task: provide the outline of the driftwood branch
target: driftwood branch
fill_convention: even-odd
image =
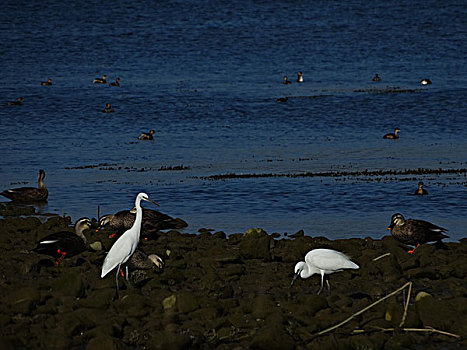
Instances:
[[[324,334],[342,326],[350,321],[355,317],[374,307],[374,306],[395,295],[409,286],[410,290],[412,285],[412,282],[408,282],[393,292],[387,295],[379,300],[375,302],[355,313],[349,317],[345,320],[316,334],[319,335],[317,336]],[[407,301],[406,305],[408,306],[408,298]],[[403,321],[405,321],[405,317],[403,317]],[[410,298],[410,293],[409,296]]]

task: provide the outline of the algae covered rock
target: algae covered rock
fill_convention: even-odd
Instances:
[[[265,261],[271,261],[270,246],[271,237],[263,230],[259,228],[253,228],[246,231],[241,240],[240,245],[240,256],[245,259],[261,259]]]

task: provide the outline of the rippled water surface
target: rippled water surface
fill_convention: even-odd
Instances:
[[[38,169],[45,169],[49,201],[40,211],[61,213],[63,208],[74,220],[82,216],[96,217],[98,204],[104,214],[130,208],[138,191],[144,191],[161,204],[160,210],[188,221],[190,233],[203,226],[232,233],[259,226],[270,232],[294,232],[303,228],[306,234],[337,238],[370,236],[376,238],[388,234],[386,228],[393,213],[428,220],[447,228],[453,240],[467,236],[466,171],[449,174],[317,177],[291,177],[282,175],[335,171],[429,169],[467,169],[467,124],[466,5],[456,1],[349,1],[253,1],[137,1],[83,1],[74,3],[7,0],[0,14],[0,123],[2,159],[0,166],[0,189],[34,184]],[[280,176],[212,180],[205,177],[226,173],[245,174],[271,174]],[[106,73],[110,81],[121,77],[121,88],[91,84],[93,79]],[[137,141],[140,132],[156,129],[155,142]],[[381,136],[398,126],[401,130],[399,141],[383,140]],[[430,195],[419,197],[413,195],[419,181],[423,181]],[[23,106],[8,106],[6,102],[24,96]],[[100,113],[108,101],[116,111],[112,114]],[[304,84],[295,83],[297,71],[303,71]],[[419,86],[421,78],[431,78],[433,85]],[[376,72],[384,79],[378,84],[370,80]],[[160,171],[164,167],[183,166],[184,170]],[[54,86],[39,86],[50,76]],[[283,76],[288,75],[292,85],[282,85]],[[276,103],[277,97],[288,97],[287,103]]]

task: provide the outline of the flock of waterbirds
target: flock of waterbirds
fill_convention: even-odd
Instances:
[[[129,283],[128,270],[129,265],[135,268],[148,269],[156,266],[161,269],[164,265],[163,259],[154,254],[149,255],[137,248],[142,234],[146,237],[161,230],[170,229],[180,229],[186,227],[187,223],[179,218],[175,219],[158,211],[141,208],[141,201],[147,201],[157,205],[146,193],[138,193],[135,202],[135,207],[131,210],[124,210],[114,214],[105,215],[99,218],[98,230],[103,227],[110,226],[115,233],[110,236],[120,235],[107,254],[102,267],[101,278],[105,277],[111,270],[116,269],[116,286],[117,298],[119,293],[118,276],[123,273],[121,267],[125,267],[126,272],[125,277]],[[348,269],[359,269],[358,265],[353,262],[343,253],[330,249],[313,249],[307,253],[304,260],[297,263],[294,269],[294,276],[290,288],[299,276],[304,279],[308,278],[315,274],[321,274],[321,283],[318,295],[322,291],[325,280],[330,291],[328,275],[337,272]],[[86,238],[82,232],[95,226],[88,218],[82,218],[76,221],[73,232],[66,231],[53,233],[39,241],[33,251],[37,253],[53,256],[56,260],[57,265],[66,257],[78,255],[86,249]],[[447,230],[424,220],[410,219],[405,219],[401,213],[395,213],[388,228],[394,238],[403,243],[416,247],[408,252],[412,253],[422,244],[429,242],[439,242],[443,239],[449,237],[444,234]],[[31,203],[47,201],[48,191],[43,181],[45,177],[44,169],[38,172],[38,187],[24,187],[6,190],[0,193],[14,202]],[[138,136],[138,140],[152,140],[156,130],[151,130],[146,133],[142,133]],[[384,134],[383,139],[399,139],[398,133],[402,130],[396,127],[393,133]],[[425,195],[429,193],[422,187],[424,182],[419,182],[415,195]],[[94,84],[108,84],[106,75],[93,80]],[[102,113],[114,113],[114,110],[108,102]],[[21,105],[24,98],[20,97],[15,101],[10,101],[8,105]],[[118,76],[109,86],[120,87],[120,79]],[[303,72],[297,72],[297,83],[303,83]],[[53,85],[51,77],[46,81],[41,83],[44,87]],[[422,79],[419,84],[426,85],[433,83],[428,79]],[[372,82],[382,82],[381,77],[376,73]],[[283,84],[292,84],[288,77],[284,75]],[[276,100],[278,102],[287,102],[287,97]]]
[[[141,201],[146,201],[158,206],[146,193],[139,193],[136,197],[134,209],[130,210],[124,210],[114,214],[105,215],[99,218],[98,230],[105,226],[110,226],[117,234],[121,234],[112,246],[107,254],[102,267],[101,278],[105,277],[111,270],[116,269],[116,297],[119,293],[118,277],[119,273],[123,275],[122,267],[125,267],[127,280],[129,283],[128,270],[129,265],[135,268],[148,269],[155,266],[161,269],[164,265],[163,259],[154,254],[148,255],[137,247],[143,232],[146,237],[161,230],[170,229],[180,229],[186,227],[187,223],[181,219],[175,219],[167,215],[154,210],[141,208]],[[304,260],[297,263],[294,269],[294,276],[290,288],[299,276],[304,279],[308,278],[315,274],[321,274],[321,283],[318,294],[322,291],[325,280],[330,293],[330,287],[327,275],[349,269],[359,269],[358,265],[353,262],[343,253],[329,249],[314,249],[307,253]],[[96,226],[87,218],[81,218],[75,222],[74,232],[65,231],[53,233],[39,241],[33,251],[37,253],[49,255],[55,258],[57,266],[66,257],[78,255],[86,249],[86,238],[83,231]],[[424,220],[410,219],[405,219],[402,214],[396,213],[392,217],[388,228],[394,238],[403,243],[415,247],[407,252],[413,254],[416,248],[425,243],[434,242],[442,245],[442,239],[449,237],[444,234],[447,230]],[[13,203],[33,203],[47,201],[48,191],[43,181],[45,177],[44,169],[38,172],[38,187],[24,187],[5,190],[0,194],[11,199]],[[421,181],[415,195],[422,190],[423,183]]]
[[[93,80],[93,84],[107,85],[107,84],[111,87],[120,87],[120,78],[116,77],[115,81],[108,83],[106,74],[101,77],[102,78],[98,77]],[[138,137],[139,140],[154,140],[153,136],[155,133],[154,129],[146,133],[145,132],[141,133]],[[21,105],[24,100],[24,97],[18,97],[17,100],[8,102],[8,105],[12,106],[16,106]],[[100,111],[103,113],[113,113],[116,111],[112,108],[111,103],[106,103],[106,107]],[[40,83],[41,86],[53,86],[52,78],[48,78],[47,80]]]

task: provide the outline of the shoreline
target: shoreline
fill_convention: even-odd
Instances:
[[[413,256],[408,254],[405,247],[389,236],[380,240],[352,238],[331,241],[323,237],[306,236],[300,231],[282,240],[259,229],[250,229],[244,234],[225,235],[223,231],[211,232],[203,228],[196,233],[181,233],[174,230],[160,234],[155,238],[140,242],[139,247],[149,254],[157,254],[165,260],[165,268],[161,270],[138,270],[130,272],[132,285],[128,286],[120,279],[120,299],[115,300],[115,280],[113,272],[101,280],[100,270],[107,251],[116,239],[108,239],[109,230],[85,231],[89,248],[80,255],[64,259],[57,268],[52,258],[31,252],[37,240],[52,232],[69,229],[71,219],[55,215],[42,223],[37,217],[7,217],[0,220],[0,244],[2,248],[1,333],[1,348],[98,349],[307,349],[319,347],[327,349],[346,349],[363,347],[374,349],[418,348],[422,344],[425,349],[456,349],[466,345],[467,325],[465,308],[466,300],[464,279],[467,271],[467,238],[462,238],[459,243],[447,242],[443,250],[429,244],[421,245]],[[316,295],[321,277],[315,276],[305,280],[299,278],[290,290],[294,266],[310,249],[329,248],[343,252],[361,267],[357,270],[349,270],[330,275],[331,292]],[[410,302],[405,304],[406,289],[357,316],[341,327],[322,335],[318,333],[340,322],[408,283],[412,282]],[[99,241],[103,249],[89,247]],[[408,304],[405,320],[401,327],[404,309]]]

